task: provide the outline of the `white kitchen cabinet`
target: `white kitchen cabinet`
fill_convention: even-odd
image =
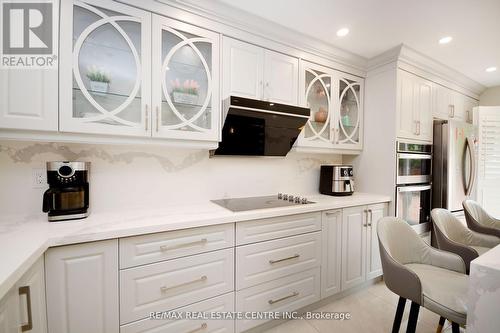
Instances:
[[[445,87],[435,84],[434,103],[434,117],[439,119],[446,120],[450,119],[472,123],[473,121],[473,108],[478,106],[478,101],[474,99]]]
[[[321,264],[322,239],[321,232],[314,232],[301,235],[274,240],[242,246],[236,247],[236,290],[239,290],[270,281],[289,275],[320,266]]]
[[[152,41],[153,105],[153,137],[183,139],[217,141],[219,136],[220,110],[219,83],[219,34],[174,20],[157,15],[153,15]]]
[[[263,96],[264,100],[274,102],[285,104],[294,105],[298,104],[298,74],[299,68],[298,63],[298,59],[287,55],[275,52],[269,50],[265,50],[264,55],[264,85]]]
[[[236,224],[236,244],[240,245],[259,242],[274,239],[297,235],[321,230],[321,212],[312,212],[309,213],[290,215],[240,222]]]
[[[299,135],[296,145],[299,147],[312,148],[334,148],[335,132],[336,116],[335,111],[337,104],[337,98],[338,86],[336,82],[335,71],[326,67],[304,61],[300,61],[300,105],[310,108],[310,118]]]
[[[342,291],[358,285],[365,281],[366,269],[366,239],[367,235],[365,207],[362,206],[343,209],[342,228],[342,277],[341,281]]]
[[[387,204],[379,204],[367,206],[367,245],[366,250],[367,248],[367,268],[366,272],[367,280],[375,278],[382,275],[382,268],[379,249],[379,243],[377,233],[377,227],[379,220],[383,217],[387,216]]]
[[[460,121],[466,121],[467,116],[466,113],[466,107],[465,102],[466,96],[462,94],[455,91],[453,91],[452,94],[453,99],[452,110],[452,114],[450,118]]]
[[[119,284],[118,269],[118,240],[110,240],[50,248],[45,254],[48,329],[49,333],[119,333],[119,293],[118,288]]]
[[[225,320],[210,319],[204,320],[192,320],[188,318],[167,320],[153,320],[147,318],[120,327],[120,333],[211,333],[234,333],[234,321],[229,319]],[[175,312],[181,314],[188,312],[195,313],[211,313],[234,312],[234,301],[235,297],[234,293],[227,293],[227,294],[196,303],[182,308],[176,309]]]
[[[479,106],[479,102],[476,100],[466,96],[465,99],[464,105],[465,113],[466,116],[465,121],[472,124],[473,122],[473,110],[474,108]]]
[[[28,130],[58,131],[58,73],[57,69],[0,69],[0,128]]]
[[[42,257],[28,270],[0,302],[0,332],[5,333],[18,333],[22,332],[39,333],[47,333],[46,307],[44,262]]]
[[[443,119],[441,120],[446,120],[453,117],[453,93],[450,89],[440,85],[436,84],[434,87],[434,103],[433,114],[434,118]]]
[[[305,61],[300,61],[300,104],[311,109],[311,116],[301,133],[295,145],[300,148],[341,149],[362,150],[363,118],[363,94],[364,80],[360,78],[336,71],[329,68]]]
[[[264,49],[256,46],[227,37],[223,37],[222,43],[223,47],[223,100],[232,95],[248,98],[257,99],[262,99],[263,89],[264,61]]]
[[[469,97],[458,92],[453,92],[453,111],[452,118],[450,115],[450,118],[465,122],[472,123],[473,121],[473,108],[478,106],[478,101]]]
[[[342,210],[322,212],[322,254],[321,277],[321,299],[335,294],[341,291],[341,278],[342,246]]]
[[[363,121],[363,112],[364,80],[355,76],[337,72],[336,88],[338,99],[335,105],[335,147],[360,150],[362,149]]]
[[[45,281],[44,258],[40,258],[20,280],[17,285],[19,298],[21,326],[24,326],[25,330],[21,329],[21,331],[28,331],[31,333],[43,333],[47,332],[46,294],[45,293]]]
[[[147,318],[150,312],[172,310],[176,308],[234,291],[234,251],[232,248],[152,264],[126,269],[120,271],[120,320],[122,325],[140,319]]]
[[[61,10],[60,65],[60,131],[67,132],[88,133],[114,135],[151,136],[151,13],[110,0],[86,0],[84,1],[61,1]]]
[[[301,308],[320,300],[320,268],[318,267],[278,279],[236,292],[236,312],[280,312],[293,311]],[[250,318],[244,318],[236,321],[236,332],[242,332],[268,321]]]
[[[379,204],[375,205],[362,206],[343,209],[342,214],[342,271],[341,286],[343,291],[361,284],[366,281],[374,278],[380,276],[382,272],[379,251],[377,232],[376,230],[379,219],[387,215],[387,204]]]
[[[52,68],[25,68],[27,67],[0,68],[0,129],[30,130],[41,131],[58,131],[58,68],[56,66]],[[59,38],[59,20],[55,19],[52,22],[53,28],[52,53],[57,55],[59,48],[58,42]],[[59,1],[54,1],[51,3],[53,7],[52,14],[55,18],[59,16]],[[52,59],[57,66],[58,59]]]
[[[122,238],[119,240],[120,264],[121,269],[173,259],[227,248],[234,247],[234,236],[235,238],[234,224],[230,223],[218,225],[186,229]]]
[[[5,333],[20,333],[20,322],[21,322],[19,309],[20,310],[19,298],[18,289],[14,286],[0,301],[0,332]]]
[[[433,114],[434,103],[433,100],[433,84],[429,81],[402,70],[398,70],[398,101],[397,124],[397,135],[399,138],[420,140],[428,142],[432,142]]]
[[[248,98],[259,99],[278,103],[295,105],[298,104],[298,59],[287,55],[264,49],[260,47],[246,43],[227,37],[223,37],[223,100],[233,95]]]

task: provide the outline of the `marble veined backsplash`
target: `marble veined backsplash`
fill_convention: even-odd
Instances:
[[[41,212],[43,188],[33,188],[32,170],[36,168],[45,169],[45,162],[56,160],[78,160],[91,162],[90,190],[91,208],[93,212],[135,207],[157,207],[163,204],[173,204],[189,201],[201,201],[218,198],[275,194],[279,191],[301,194],[318,192],[319,165],[330,163],[342,163],[341,155],[309,154],[290,153],[285,158],[227,157],[210,158],[207,150],[199,150],[177,149],[168,147],[139,145],[96,145],[0,141],[0,212],[7,214],[25,213],[29,214]]]

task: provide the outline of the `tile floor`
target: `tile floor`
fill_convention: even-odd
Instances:
[[[319,308],[313,311],[344,312],[351,312],[351,319],[342,321],[332,320],[299,320],[289,321],[268,330],[264,333],[373,333],[378,333],[391,332],[398,296],[388,290],[383,281]],[[426,309],[420,308],[419,321],[417,327],[417,333],[435,333],[437,326],[439,317]],[[408,315],[411,302],[407,302],[400,332],[405,332]]]

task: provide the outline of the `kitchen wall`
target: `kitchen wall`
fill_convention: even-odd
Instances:
[[[208,151],[178,149],[156,146],[120,146],[0,141],[0,213],[5,214],[29,214],[41,212],[43,188],[33,188],[32,168],[45,168],[45,162],[53,160],[78,160],[91,161],[91,204],[93,212],[141,207],[157,207],[162,205],[179,203],[187,200],[204,201],[215,198],[274,194],[280,191],[299,194],[318,193],[319,165],[326,163],[341,163],[341,155],[311,155],[291,153],[285,158],[254,158],[226,157],[208,158]]]
[[[491,87],[481,94],[480,99],[480,106],[500,106],[500,86],[495,86],[497,87]]]

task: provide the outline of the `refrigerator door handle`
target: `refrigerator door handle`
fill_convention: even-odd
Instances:
[[[473,141],[471,137],[467,137],[466,142],[470,158],[471,164],[469,175],[469,179],[468,183],[466,187],[466,197],[470,196],[471,193],[474,185],[476,173],[476,159],[474,149],[474,145]],[[465,173],[465,169],[464,167],[464,171]]]

